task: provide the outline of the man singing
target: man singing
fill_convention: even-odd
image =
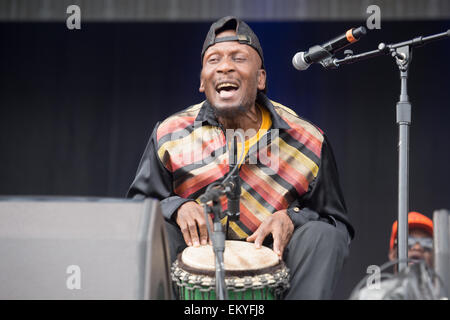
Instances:
[[[234,17],[225,17],[212,24],[204,43],[201,54],[202,65],[199,90],[206,95],[206,101],[191,106],[173,115],[156,125],[143,155],[135,178],[128,192],[128,197],[138,198],[153,197],[160,200],[169,236],[172,263],[186,246],[197,246],[209,243],[206,223],[213,224],[210,217],[206,220],[199,198],[211,183],[223,180],[229,171],[229,150],[227,140],[228,130],[240,130],[245,133],[245,142],[238,145],[238,155],[243,149],[244,159],[238,166],[241,187],[240,208],[240,220],[229,222],[228,239],[254,242],[257,248],[264,244],[272,247],[290,270],[290,289],[284,294],[285,299],[330,299],[349,250],[348,246],[355,233],[348,220],[343,195],[340,188],[336,164],[330,144],[324,133],[313,124],[301,118],[291,109],[269,99],[266,95],[266,73],[262,49],[258,38],[246,23]],[[227,208],[226,197],[222,203],[223,210]]]

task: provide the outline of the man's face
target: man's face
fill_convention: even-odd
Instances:
[[[207,49],[204,55],[201,76],[201,81],[199,91],[204,92],[209,102],[215,107],[218,114],[227,115],[231,115],[236,112],[246,111],[255,103],[257,91],[265,89],[266,74],[264,69],[261,69],[261,59],[256,50],[245,44],[241,44],[236,41],[228,41],[215,44]],[[236,31],[228,30],[217,35],[217,38],[228,36],[236,35]]]
[[[434,267],[434,260],[433,249],[423,246],[418,242],[413,239],[431,239],[428,242],[432,241],[432,236],[425,231],[421,229],[414,228],[409,230],[409,237],[412,245],[408,244],[408,258],[418,261],[421,260],[425,261],[429,267]],[[397,259],[397,250],[398,246],[395,244],[389,255],[389,259],[393,260]],[[414,261],[409,263],[411,264],[415,262]]]

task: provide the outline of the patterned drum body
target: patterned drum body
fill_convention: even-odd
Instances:
[[[225,278],[229,300],[269,300],[280,299],[283,293],[289,286],[289,272],[285,265],[271,249],[264,247],[256,249],[253,243],[249,243],[242,241],[226,241],[224,254]],[[215,258],[212,246],[206,245],[198,247],[188,247],[180,254],[172,266],[172,280],[177,285],[180,300],[216,300],[215,285]]]

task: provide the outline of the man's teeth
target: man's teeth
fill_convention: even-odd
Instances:
[[[238,87],[238,86],[232,83],[222,83],[217,86],[217,90],[220,90],[224,88],[229,87],[234,88],[234,89]]]

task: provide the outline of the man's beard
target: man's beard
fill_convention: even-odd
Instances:
[[[224,107],[218,107],[212,104],[211,105],[214,111],[216,118],[226,118],[230,119],[245,115],[249,109],[249,107],[247,107],[241,104],[236,106]]]
[[[220,107],[210,103],[214,111],[216,118],[220,118],[235,119],[238,117],[246,115],[250,111],[252,107],[255,103],[257,94],[256,96],[249,96],[238,104],[230,106]]]

